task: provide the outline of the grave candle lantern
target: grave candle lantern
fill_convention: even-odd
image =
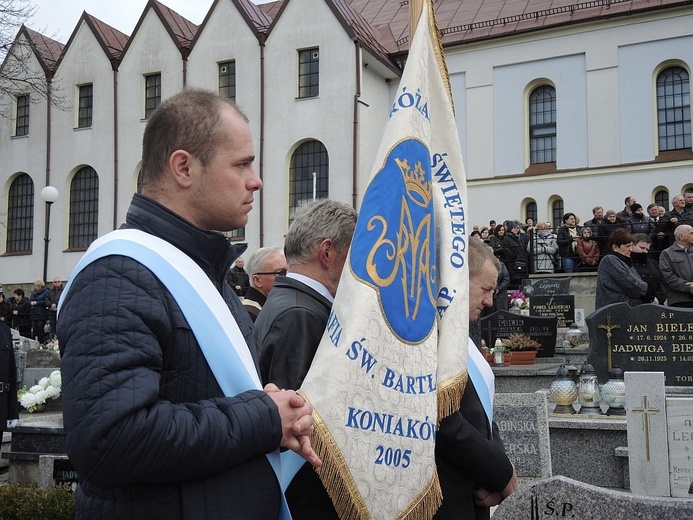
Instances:
[[[578,389],[579,391],[579,402],[581,406],[579,414],[598,415],[602,413],[600,408],[601,398],[601,394],[595,368],[590,364],[585,362],[581,368],[580,372]]]
[[[626,400],[625,391],[625,385],[623,372],[619,367],[615,366],[609,374],[609,380],[602,386],[602,394],[604,402],[609,405],[605,415],[615,415],[626,416],[625,405]]]
[[[575,410],[572,405],[578,397],[578,388],[565,365],[561,365],[557,371],[555,380],[552,383],[549,390],[550,397],[557,404],[552,413],[559,414],[576,414]]]

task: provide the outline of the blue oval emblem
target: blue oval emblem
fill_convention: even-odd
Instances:
[[[386,321],[395,334],[405,342],[418,343],[427,338],[435,324],[436,308],[436,263],[434,241],[434,219],[430,157],[427,149],[420,141],[409,139],[397,144],[390,152],[381,171],[374,177],[364,197],[351,248],[350,264],[354,276],[376,289]]]

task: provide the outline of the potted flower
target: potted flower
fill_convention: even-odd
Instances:
[[[537,352],[541,348],[541,344],[535,340],[524,334],[520,334],[516,333],[502,340],[503,345],[513,352],[512,359],[512,365],[521,365],[534,364]]]
[[[527,296],[523,292],[518,290],[514,290],[508,295],[509,305],[509,311],[519,314],[521,309],[529,309],[529,302]]]
[[[61,390],[61,374],[60,370],[54,370],[49,376],[41,379],[33,386],[29,388],[25,386],[18,390],[17,394],[21,405],[31,413],[45,411],[47,401],[51,399],[56,399],[60,396]]]

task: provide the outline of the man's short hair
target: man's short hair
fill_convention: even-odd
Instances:
[[[211,91],[199,89],[186,89],[170,98],[160,105],[150,117],[144,130],[142,158],[142,183],[143,189],[156,184],[168,167],[169,158],[177,150],[184,150],[195,156],[205,167],[213,160],[219,147],[229,138],[221,121],[222,108],[228,106],[234,109],[244,120],[249,121],[246,117],[231,100],[223,98]]]
[[[688,193],[693,193],[693,187],[689,187],[685,189],[683,193],[684,195]]]
[[[639,244],[637,243],[643,242],[651,244],[652,242],[651,238],[646,234],[642,233],[637,233],[632,236],[633,240],[633,244]]]
[[[255,274],[262,271],[262,263],[269,257],[279,253],[283,253],[281,248],[274,246],[269,247],[263,247],[256,250],[250,257],[247,263],[246,268],[247,273],[251,277]]]
[[[603,210],[603,207],[599,206],[595,206],[592,210],[593,215],[595,215],[598,210]]]
[[[320,242],[329,238],[338,252],[348,249],[353,237],[357,218],[357,212],[347,204],[328,199],[323,199],[304,203],[297,209],[292,223],[286,235],[284,249],[288,267],[295,263],[306,263],[310,260],[315,247]]]
[[[24,298],[25,294],[24,290],[20,288],[16,288],[13,293],[19,296]]]
[[[627,196],[624,200],[624,205],[625,203],[626,207],[632,198],[632,196]]]
[[[498,272],[501,269],[500,262],[493,252],[493,249],[482,241],[478,240],[467,240],[468,250],[469,275],[470,279],[480,274],[481,273],[486,262],[490,261]]]

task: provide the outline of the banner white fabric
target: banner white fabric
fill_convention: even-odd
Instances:
[[[318,471],[342,519],[431,518],[442,500],[434,461],[435,433],[440,419],[457,410],[467,380],[468,290],[466,210],[467,202],[465,175],[445,66],[431,3],[426,0],[361,208],[350,251],[325,333],[300,392],[315,406],[316,432],[312,440],[325,465]]]

